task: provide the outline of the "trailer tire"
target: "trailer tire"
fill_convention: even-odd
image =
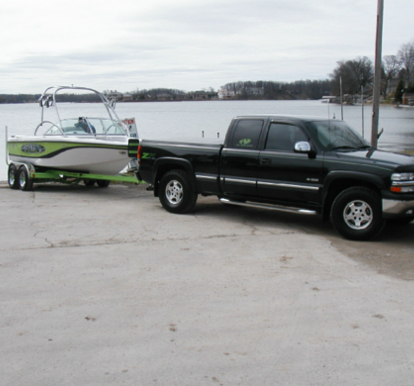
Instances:
[[[30,177],[28,172],[25,166],[21,166],[18,172],[18,182],[20,190],[25,191],[31,191],[33,188],[33,179]]]
[[[102,188],[105,188],[109,186],[111,182],[110,180],[97,180],[97,185]]]
[[[14,189],[19,189],[18,170],[15,165],[11,164],[10,163],[8,170],[8,183],[10,188],[16,190]]]
[[[194,182],[190,177],[186,171],[176,169],[178,170],[172,170],[164,174],[161,179],[159,185],[159,198],[160,202],[165,209],[171,213],[182,214],[190,212],[195,206],[197,199],[196,187]]]
[[[85,186],[90,187],[94,186],[96,181],[91,179],[84,179],[83,181]]]

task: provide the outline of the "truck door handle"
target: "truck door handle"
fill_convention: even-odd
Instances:
[[[270,164],[271,162],[270,158],[262,158],[261,157],[260,162],[261,165],[266,164]]]

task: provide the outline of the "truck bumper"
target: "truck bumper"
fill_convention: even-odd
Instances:
[[[387,199],[383,199],[382,201],[383,213],[384,218],[402,217],[409,216],[414,216],[414,200],[407,200],[407,201]]]

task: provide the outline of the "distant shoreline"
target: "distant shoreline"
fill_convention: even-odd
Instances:
[[[246,101],[312,101],[310,100],[317,101],[320,99],[311,99],[307,98],[301,99],[235,99],[237,98],[231,99],[220,99],[217,98],[213,99],[199,99],[177,100],[148,100],[126,101],[116,101],[121,104],[138,103],[167,103],[192,102],[226,102],[237,101],[241,102]],[[414,108],[414,106],[398,104],[394,102],[382,101],[379,105],[394,105],[395,108]],[[14,102],[0,102],[0,105],[14,104],[15,105],[34,104],[38,104],[38,100],[34,101]],[[69,104],[98,103],[102,103],[99,101],[62,101],[58,104]],[[360,107],[360,104],[354,104],[344,103],[344,106],[349,106]],[[372,105],[372,102],[367,102],[363,104],[367,106]],[[332,102],[328,104],[335,105],[340,105],[340,103]]]

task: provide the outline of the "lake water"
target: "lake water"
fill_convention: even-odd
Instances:
[[[341,118],[340,106],[316,101],[199,101],[195,102],[123,103],[118,103],[116,110],[120,118],[136,118],[139,138],[150,139],[197,138],[201,140],[203,131],[205,141],[219,137],[223,139],[231,119],[237,115],[256,114],[286,114],[319,116],[325,118]],[[414,150],[414,108],[395,108],[391,106],[381,106],[379,128],[383,128],[384,132],[378,143],[379,148],[393,151]],[[32,135],[36,126],[40,123],[41,109],[37,104],[0,104],[0,171],[0,180],[7,180],[7,170],[5,146],[5,127],[8,127],[9,135],[21,134]],[[84,103],[80,104],[67,103],[61,105],[60,111],[65,111],[64,117],[95,116],[106,116],[101,105]],[[344,120],[357,131],[362,134],[362,106],[344,106]],[[371,122],[372,106],[368,105],[364,108],[364,136],[369,142],[371,137]]]

